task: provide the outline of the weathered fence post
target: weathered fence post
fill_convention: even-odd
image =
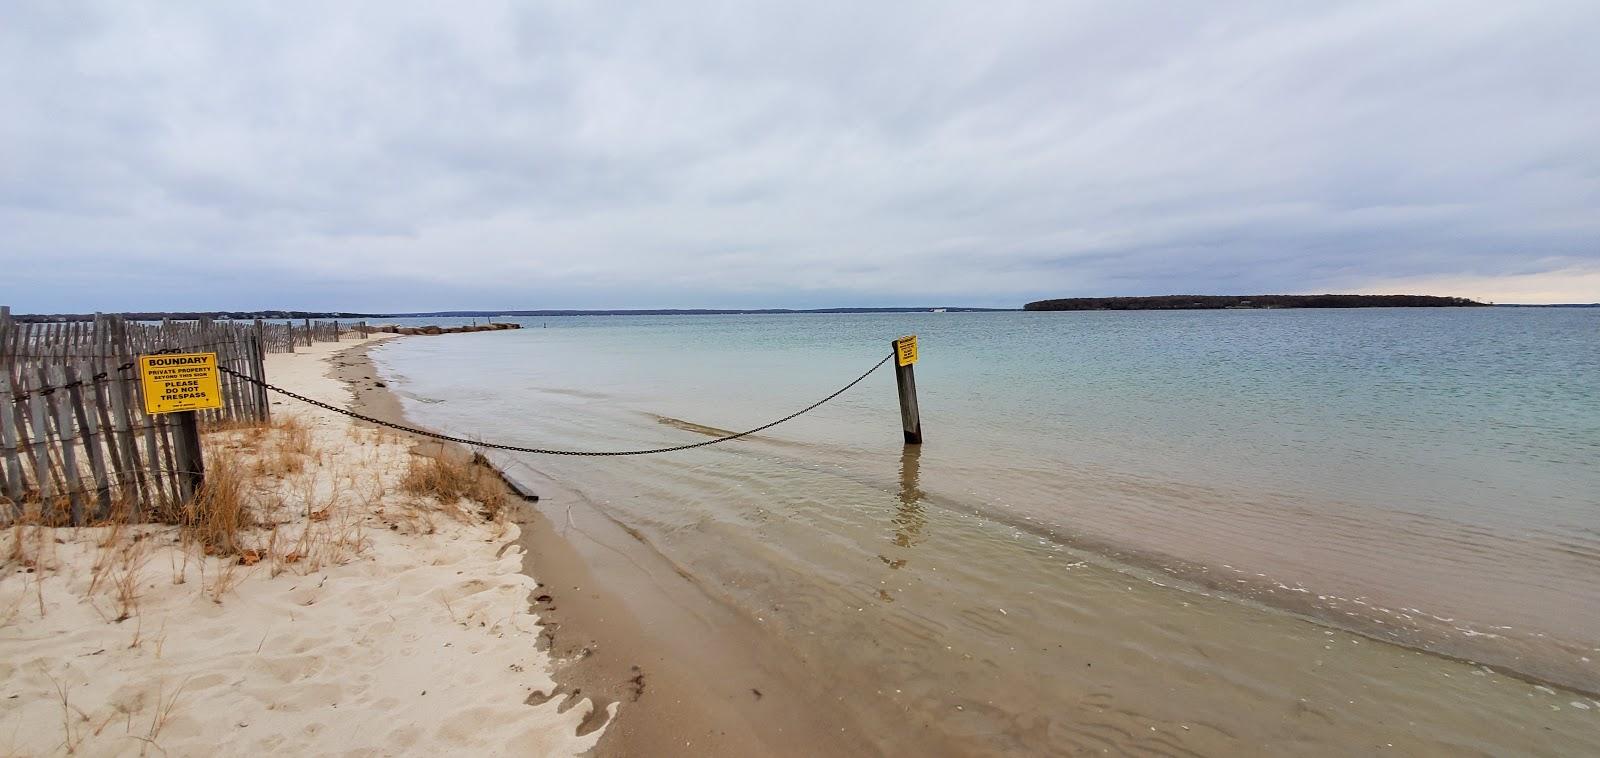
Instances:
[[[200,491],[204,481],[204,465],[196,411],[190,410],[173,414],[177,422],[174,444],[179,487],[182,501],[191,502]]]
[[[896,362],[896,379],[903,426],[904,440],[906,444],[922,444],[922,434],[914,376],[913,365],[918,359],[916,335],[910,335],[892,341],[891,343]]]

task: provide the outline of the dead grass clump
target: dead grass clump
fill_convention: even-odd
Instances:
[[[285,476],[302,472],[305,468],[308,458],[314,451],[311,432],[297,416],[281,416],[271,425],[273,444],[254,459],[251,472],[259,476]]]
[[[45,526],[56,527],[70,526],[72,522],[71,517],[72,509],[70,497],[63,495],[52,496],[47,502],[39,502],[38,493],[34,491],[33,496],[38,508],[37,514],[39,523]],[[61,487],[58,482],[57,487]]]
[[[244,432],[247,436],[259,438],[261,432],[268,428],[267,424],[254,420],[229,419],[218,421],[201,421],[199,430],[204,434],[231,432]]]
[[[170,699],[164,697],[164,682],[157,692],[156,701],[156,706],[153,712],[151,723],[146,736],[140,739],[149,745],[155,746],[160,749],[156,741],[164,727],[170,720],[176,707],[178,699],[188,684],[188,680],[184,681],[172,695]]]
[[[283,416],[273,424],[278,433],[278,445],[281,450],[301,455],[309,455],[312,449],[311,432],[297,416]]]
[[[179,520],[186,538],[202,545],[206,553],[224,555],[237,553],[241,549],[240,531],[253,525],[254,521],[249,502],[246,477],[241,463],[237,458],[217,446],[207,451],[208,465],[204,484],[193,501],[183,506]]]
[[[43,584],[44,574],[53,567],[49,554],[56,543],[52,536],[53,530],[40,526],[33,516],[18,517],[3,533],[8,540],[8,544],[0,545],[0,571],[20,570],[22,574],[20,592],[10,603],[0,607],[0,627],[8,625],[19,616],[27,598],[27,587],[31,576],[39,618],[44,618],[46,611]]]
[[[302,472],[305,467],[306,457],[286,451],[283,447],[276,447],[255,460],[252,466],[252,473],[258,476],[276,476],[281,477]]]
[[[112,620],[119,623],[130,618],[137,612],[141,582],[141,571],[147,559],[147,552],[141,547],[147,543],[135,540],[122,554],[120,564],[111,567],[110,588],[115,605],[116,612]]]
[[[491,521],[498,520],[503,516],[507,500],[498,476],[481,455],[475,454],[469,461],[443,456],[423,456],[414,454],[409,460],[407,470],[400,483],[401,489],[409,494],[435,497],[445,508],[452,508],[463,498],[481,505],[481,516]]]
[[[137,615],[143,570],[149,559],[149,539],[134,528],[114,522],[103,529],[103,534],[95,541],[96,553],[90,568],[91,580],[85,593],[92,607],[108,621],[119,623]],[[96,594],[101,590],[111,597],[115,607],[112,612],[105,612],[95,600]]]
[[[44,537],[44,531],[38,528],[33,519],[24,516],[14,520],[6,533],[9,538],[4,550],[4,562],[0,564],[0,568],[9,569],[13,563],[27,569],[37,568],[39,549]]]
[[[212,585],[205,590],[213,602],[220,605],[224,596],[229,592],[244,578],[244,574],[238,570],[238,563],[234,561],[221,561],[216,567]]]

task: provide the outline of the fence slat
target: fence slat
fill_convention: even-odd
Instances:
[[[108,517],[111,511],[111,495],[102,446],[102,437],[97,416],[86,408],[85,399],[92,396],[93,382],[89,383],[90,391],[84,391],[85,385],[79,382],[82,373],[79,366],[69,364],[64,368],[70,403],[77,422],[96,488],[97,507],[94,515],[101,519]]]
[[[41,503],[48,504],[52,500],[51,473],[49,469],[48,441],[45,432],[47,428],[45,407],[42,395],[33,394],[28,397],[33,431],[32,455],[35,472],[35,483]]]
[[[15,410],[18,405],[12,387],[12,381],[8,371],[0,371],[0,465],[3,465],[4,484],[4,494],[11,502],[12,518],[21,517],[21,504],[25,487],[22,465],[18,450],[18,439]]]
[[[83,525],[84,506],[77,460],[76,447],[78,440],[77,430],[68,399],[57,390],[45,397],[54,418],[58,455],[61,461],[64,490],[69,499],[71,524],[75,526]],[[64,368],[60,364],[39,369],[40,378],[53,387],[59,388],[66,383]]]
[[[105,440],[105,449],[110,459],[112,472],[118,472],[117,479],[119,483],[125,486],[126,482],[122,477],[123,467],[111,417],[109,398],[113,379],[107,367],[108,334],[106,332],[108,321],[100,314],[96,314],[95,338],[90,363],[91,375],[98,378],[104,375],[105,379],[92,382],[95,409],[99,417],[98,426]],[[124,490],[121,494],[125,497],[129,494]]]
[[[61,465],[60,435],[56,437],[55,444],[51,444],[50,424],[57,417],[56,410],[57,402],[53,391],[45,392],[54,385],[47,377],[44,363],[36,366],[36,376],[39,383],[34,397],[42,398],[44,410],[43,425],[36,424],[33,432],[34,438],[45,442],[45,464],[50,475],[53,492],[64,495],[70,491],[70,483],[65,481]],[[55,452],[56,456],[51,456],[50,452]],[[51,329],[52,333],[59,330]]]
[[[141,429],[144,446],[145,463],[149,473],[147,481],[147,491],[151,496],[150,507],[159,509],[161,500],[171,503],[176,501],[176,493],[163,486],[165,479],[162,472],[163,466],[161,452],[157,439],[154,417],[146,417]],[[171,469],[170,462],[166,466],[167,470]]]
[[[122,459],[122,466],[119,470],[119,476],[129,492],[130,520],[138,521],[141,510],[140,504],[153,496],[151,487],[144,478],[144,472],[138,453],[130,406],[133,391],[129,386],[129,372],[116,370],[113,366],[108,378],[114,423],[113,436]]]

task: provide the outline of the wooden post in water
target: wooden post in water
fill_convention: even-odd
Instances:
[[[180,495],[184,502],[192,501],[200,491],[204,481],[204,466],[196,410],[178,412],[173,415],[177,423],[175,430],[175,459]]]
[[[915,335],[911,335],[891,341],[896,363],[896,378],[905,444],[922,444],[922,435],[913,368],[917,358],[917,344]]]

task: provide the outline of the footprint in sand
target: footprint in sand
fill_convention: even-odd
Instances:
[[[263,667],[269,674],[282,683],[291,683],[314,675],[325,669],[325,663],[322,657],[310,655],[295,655],[297,656],[265,657],[260,659]]]
[[[184,691],[192,693],[210,689],[228,683],[229,677],[221,673],[213,673],[193,677],[184,681]]]
[[[413,726],[404,726],[390,732],[387,740],[389,745],[398,748],[400,752],[404,752],[417,743],[425,735],[421,730]]]
[[[342,687],[336,684],[324,683],[308,683],[289,687],[275,688],[272,693],[275,701],[268,709],[286,713],[296,713],[308,710],[316,710],[326,708],[339,702],[343,699],[344,692]]]
[[[292,645],[291,652],[298,654],[302,654],[315,649],[324,649],[333,639],[329,637],[315,636],[301,638]]]
[[[143,711],[149,701],[154,695],[151,684],[146,682],[134,682],[122,686],[113,691],[107,698],[106,702],[119,713],[131,715]]]

